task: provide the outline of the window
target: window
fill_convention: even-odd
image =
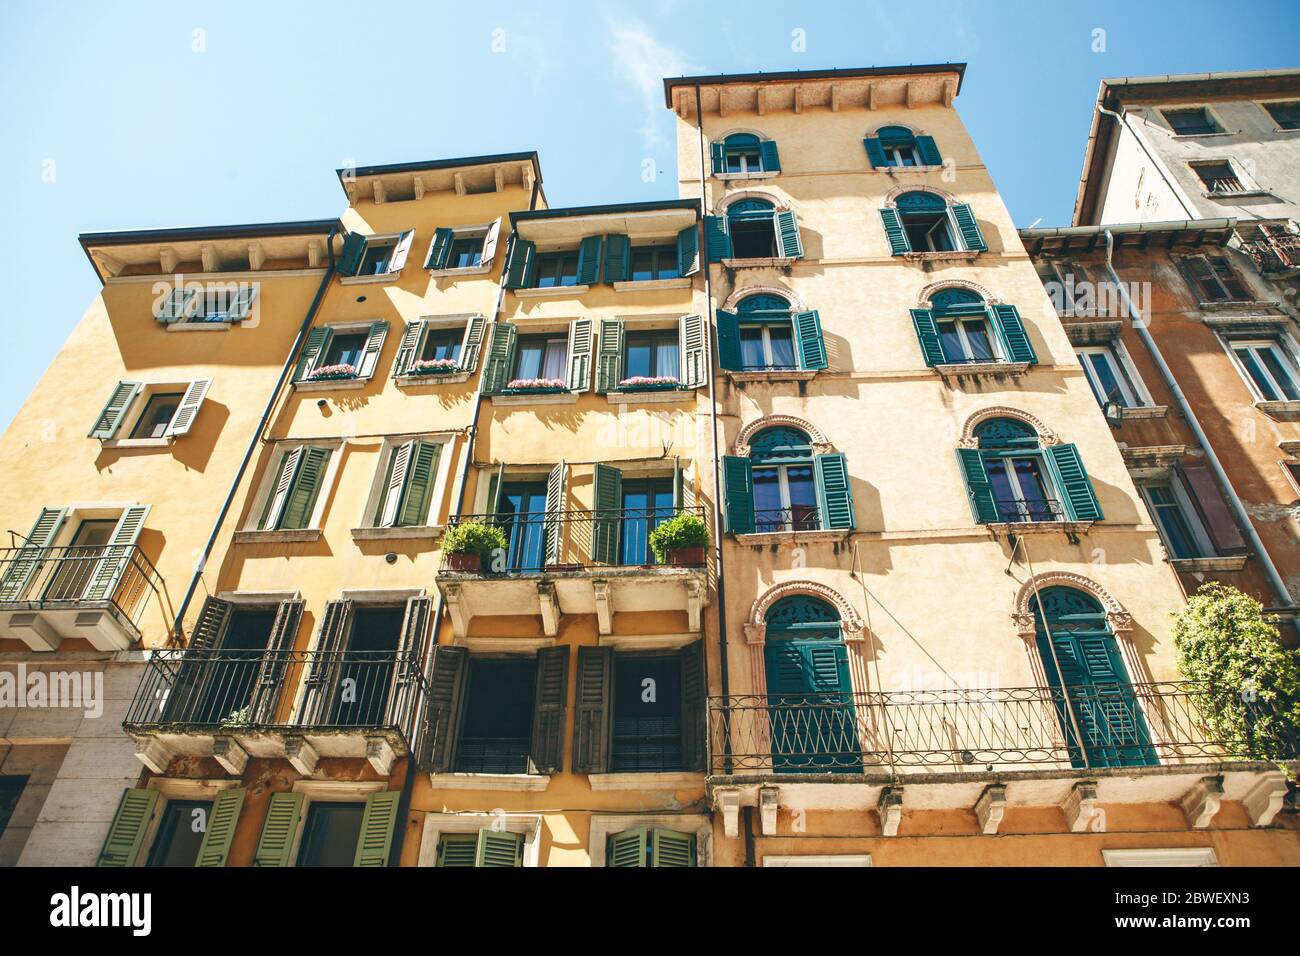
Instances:
[[[1097,290],[1084,267],[1071,260],[1040,260],[1035,264],[1038,274],[1059,315],[1090,311],[1098,307]]]
[[[600,282],[614,283],[671,279],[692,275],[699,270],[698,227],[693,224],[678,231],[675,244],[663,240],[633,248],[627,234],[590,235],[583,238],[575,249],[537,251],[535,242],[514,236],[505,270],[504,285],[507,289],[556,289],[572,287],[585,288]]]
[[[397,444],[389,444],[387,458],[382,471],[383,476],[377,510],[373,518],[375,527],[424,527],[429,525],[430,513],[434,505],[434,492],[442,446],[439,442],[420,439],[413,439]]]
[[[466,237],[457,237],[453,242],[450,249],[449,260],[446,268],[452,269],[476,267],[481,263],[483,243],[481,236],[468,236]]]
[[[166,804],[148,856],[147,867],[191,867],[195,865],[213,806],[213,801],[169,800]]]
[[[211,384],[212,379],[201,379],[186,384],[180,389],[163,385],[148,385],[138,382],[117,382],[88,436],[106,441],[116,439],[127,420],[135,422],[127,433],[131,441],[181,437],[188,433],[200,411]]]
[[[533,381],[538,380],[563,383],[566,377],[568,340],[566,335],[527,335],[519,337],[516,352],[516,358],[510,381]]]
[[[1138,407],[1146,404],[1135,387],[1117,350],[1115,345],[1076,347],[1076,354],[1084,371],[1095,398],[1103,409],[1112,402],[1124,408]]]
[[[846,463],[842,453],[814,454],[808,434],[795,428],[775,426],[761,430],[750,440],[750,457],[727,456],[724,460],[725,497],[728,529],[735,533],[852,529],[856,525]]]
[[[940,166],[943,162],[933,138],[928,136],[915,136],[911,130],[902,126],[887,126],[878,130],[875,136],[865,138],[864,143],[871,166],[875,168],[926,166]]]
[[[177,678],[164,710],[164,720],[196,726],[212,726],[227,723],[250,723],[253,716],[255,686],[267,650],[276,643],[277,608],[271,607],[226,606],[218,624],[207,628],[208,640],[181,662]],[[205,603],[199,625],[216,619],[211,605]],[[273,700],[265,698],[268,706]]]
[[[373,376],[388,333],[388,324],[385,320],[372,323],[314,327],[309,331],[299,355],[294,375],[294,383],[300,387],[308,383],[325,383],[333,381],[365,381]]]
[[[264,501],[255,530],[295,530],[313,527],[316,505],[326,478],[326,471],[334,450],[330,447],[305,445],[299,445],[283,450],[270,473],[273,477],[264,492]]]
[[[635,331],[627,332],[624,380],[640,377],[678,379],[680,373],[679,364],[680,337],[677,329],[669,330]]]
[[[1172,559],[1188,559],[1214,556],[1216,552],[1179,477],[1175,474],[1167,481],[1140,485],[1140,489],[1159,531],[1162,542]]]
[[[660,828],[649,828],[641,827],[608,836],[606,843],[606,865],[612,867],[693,867],[697,865],[696,835]]]
[[[380,276],[397,275],[405,265],[414,237],[414,229],[397,234],[378,236],[365,236],[359,233],[348,233],[336,267],[341,276],[357,278],[368,278]]]
[[[1274,102],[1264,104],[1264,108],[1277,124],[1278,128],[1284,130],[1300,130],[1300,101],[1292,101],[1290,102]]]
[[[470,657],[465,705],[453,769],[457,772],[519,774],[530,773],[529,761],[537,662],[531,657],[496,658]]]
[[[445,833],[439,837],[434,865],[438,867],[523,867],[525,834],[485,828],[476,832],[461,832]]]
[[[463,330],[454,328],[443,328],[441,329],[430,329],[425,336],[420,348],[417,361],[438,361],[459,362],[464,337]]]
[[[487,226],[454,228],[444,227],[435,229],[429,248],[424,267],[432,271],[464,270],[489,267],[494,259],[500,228],[500,218]]]
[[[979,294],[961,287],[941,289],[930,297],[930,309],[912,309],[911,315],[926,364],[932,367],[997,362],[1036,363],[1036,356],[1016,307],[1007,303],[988,307]]]
[[[639,476],[626,475],[621,469],[597,462],[594,467],[594,480],[591,543],[591,561],[597,564],[638,566],[657,563],[649,544],[650,533],[660,524],[682,512],[683,476],[678,463],[671,475]]]
[[[705,357],[705,330],[702,316],[682,316],[673,328],[628,327],[623,319],[600,319],[600,340],[596,361],[596,391],[601,393],[700,388],[709,370]]]
[[[349,867],[353,865],[366,807],[365,803],[312,802],[309,807],[297,859],[297,867]]]
[[[710,261],[715,262],[732,259],[802,258],[804,254],[800,232],[792,210],[777,210],[772,202],[758,198],[744,198],[727,205],[725,216],[706,216],[705,221],[706,242]]]
[[[486,328],[486,320],[481,314],[453,320],[430,317],[409,322],[403,334],[393,365],[393,376],[401,382],[416,378],[436,381],[438,376],[472,372],[477,364]]]
[[[1222,132],[1222,129],[1205,107],[1197,107],[1196,108],[1168,109],[1161,111],[1166,121],[1176,135],[1206,135]]]
[[[307,793],[317,793],[313,781],[304,780],[295,785],[303,790],[272,793],[253,860],[255,866],[283,866],[320,867],[358,866],[379,867],[388,865],[400,795],[398,791],[372,790],[373,784],[353,784],[355,795],[351,800],[336,800],[337,792],[308,798]],[[297,844],[296,860],[294,854],[295,840]]]
[[[0,777],[0,837],[4,834],[6,828],[24,791],[28,776],[7,775]]]
[[[146,401],[145,406],[130,435],[132,439],[149,439],[163,437],[168,430],[183,397],[183,392],[164,392],[151,394]]]
[[[733,133],[720,142],[711,144],[713,174],[740,176],[780,172],[780,167],[776,143],[771,140],[762,140],[756,135],[748,133]]]
[[[680,278],[677,246],[632,247],[631,281],[642,281]]]
[[[538,253],[535,288],[545,288],[577,285],[577,276],[578,254],[575,250],[571,252]]]
[[[1251,297],[1243,283],[1225,258],[1215,255],[1194,255],[1181,258],[1179,264],[1189,285],[1200,301],[1209,302],[1250,301]]]
[[[719,344],[719,363],[722,368],[733,371],[776,371],[791,370],[814,371],[827,368],[828,360],[819,314],[815,311],[793,312],[787,299],[772,294],[758,294],[745,297],[739,302],[735,313],[719,310],[716,314]]]
[[[109,544],[118,522],[116,518],[99,519],[88,518],[81,520],[68,542],[68,547],[60,553],[61,560],[56,562],[56,568],[42,594],[44,600],[59,601],[80,599],[105,554],[104,547]]]
[[[966,204],[948,204],[944,197],[931,192],[915,191],[902,194],[897,199],[894,207],[887,207],[879,211],[894,255],[916,252],[986,251],[987,247],[970,206]]]
[[[368,337],[367,332],[346,332],[331,336],[328,347],[325,351],[322,360],[322,365],[329,366],[347,366],[354,369],[359,368],[361,356],[365,348]]]
[[[677,654],[614,654],[610,772],[665,772],[683,770],[681,707],[681,664]]]
[[[1300,401],[1300,380],[1293,359],[1276,339],[1259,340],[1230,340],[1228,343],[1241,371],[1261,401]]]
[[[1226,161],[1208,163],[1195,163],[1190,165],[1210,194],[1224,194],[1243,192],[1245,187],[1231,163]]]
[[[188,283],[177,286],[155,301],[154,312],[156,320],[165,325],[219,324],[240,322],[252,316],[258,293],[258,284],[249,282],[233,283],[210,282],[202,284]]]
[[[483,371],[483,393],[490,395],[519,392],[581,392],[591,388],[591,368],[594,343],[593,319],[586,318],[570,321],[567,333],[551,332],[519,335],[515,323],[495,322]]]

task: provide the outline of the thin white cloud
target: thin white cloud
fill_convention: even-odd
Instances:
[[[648,148],[661,145],[666,138],[656,125],[664,116],[661,99],[663,78],[688,74],[694,69],[682,53],[659,42],[640,21],[610,22],[609,52],[619,78],[633,89],[643,102],[644,123],[639,129]]]

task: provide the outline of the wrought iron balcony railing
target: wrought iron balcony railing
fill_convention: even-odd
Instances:
[[[25,546],[0,550],[0,608],[29,610],[60,610],[101,604],[110,606],[132,625],[137,625],[150,593],[158,593],[162,578],[138,546],[99,546],[49,547]]]
[[[449,526],[474,522],[501,529],[507,547],[483,557],[480,564],[475,558],[443,552],[442,570],[476,573],[484,576],[521,574],[602,567],[648,567],[658,565],[649,543],[650,532],[661,523],[680,515],[690,514],[705,520],[703,507],[667,507],[523,512],[515,514],[463,515],[449,519]]]
[[[1261,230],[1256,238],[1242,241],[1241,248],[1252,260],[1261,273],[1272,273],[1296,269],[1300,269],[1300,235],[1288,232]]]
[[[1021,523],[1064,520],[1065,514],[1060,501],[1054,498],[1039,498],[1029,499],[1017,497],[1018,498],[996,498],[996,504],[1001,522]]]
[[[791,508],[771,509],[755,508],[755,533],[770,533],[786,531],[806,531],[817,530],[821,528],[818,508],[814,506],[796,506]]]
[[[1261,700],[1236,705],[1245,716],[1240,733],[1224,715],[1224,701],[1233,691],[1193,682],[1073,686],[717,697],[709,701],[711,768],[712,774],[913,772],[1058,767],[1142,766],[1200,758],[1289,760],[1300,758],[1300,730],[1287,723],[1275,707]]]
[[[400,733],[409,746],[414,742],[412,728],[425,700],[427,687],[419,656],[379,651],[289,651],[177,650],[154,652],[123,724],[128,731],[231,734],[254,731],[294,732],[389,731]]]

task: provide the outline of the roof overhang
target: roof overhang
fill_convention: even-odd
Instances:
[[[1172,249],[1177,246],[1225,245],[1232,238],[1237,219],[1211,219],[1082,226],[1019,229],[1019,236],[1031,256],[1045,254],[1087,253],[1106,248],[1106,232],[1112,233],[1114,249]]]
[[[427,192],[450,191],[460,195],[501,191],[508,186],[520,186],[529,190],[542,181],[537,151],[520,152],[405,163],[341,168],[335,171],[350,203],[363,199],[373,199],[377,202],[422,198]]]
[[[615,233],[644,237],[669,236],[694,225],[699,220],[701,207],[699,199],[681,199],[665,201],[578,207],[530,211],[511,212],[511,224],[521,238],[533,241],[564,243],[579,240],[588,236]]]

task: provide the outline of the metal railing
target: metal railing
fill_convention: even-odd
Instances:
[[[818,508],[814,506],[797,506],[792,508],[772,509],[755,509],[755,533],[772,533],[786,531],[802,531],[817,530],[821,528]]]
[[[1240,242],[1242,250],[1248,255],[1262,273],[1267,273],[1300,268],[1300,234],[1266,231],[1261,230],[1257,238]]]
[[[996,498],[995,502],[999,515],[999,521],[1009,523],[1025,523],[1043,521],[1057,521],[1064,520],[1065,514],[1060,501],[1054,498],[1042,498],[1030,499],[1018,498]]]
[[[192,649],[154,652],[123,724],[128,731],[236,733],[248,731],[396,731],[411,745],[415,717],[428,693],[419,655],[378,651],[260,651]]]
[[[449,519],[448,526],[476,522],[500,529],[505,538],[507,548],[483,557],[481,567],[459,567],[460,557],[443,551],[442,571],[468,571],[485,575],[504,575],[599,567],[646,567],[658,565],[649,544],[649,534],[657,525],[680,515],[690,514],[705,520],[703,507],[668,507],[636,509],[565,510],[482,515],[460,515]]]
[[[1226,195],[1244,192],[1246,188],[1239,178],[1232,176],[1227,177],[1219,177],[1203,180],[1207,191],[1211,195]]]
[[[1225,690],[1195,682],[1072,686],[717,697],[709,698],[711,773],[718,775],[749,773],[846,773],[1070,767],[1142,766],[1200,758],[1286,760],[1300,758],[1300,730],[1284,722],[1275,707],[1259,700],[1243,707],[1249,716],[1244,736],[1228,729],[1229,722],[1212,716],[1222,713]]]
[[[74,609],[82,605],[106,603],[133,625],[137,625],[150,593],[157,593],[162,582],[160,575],[138,546],[104,545],[100,546],[44,547],[28,546],[0,549],[0,607],[36,610]]]

